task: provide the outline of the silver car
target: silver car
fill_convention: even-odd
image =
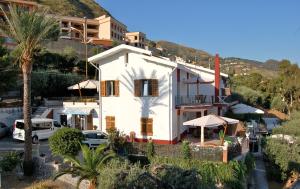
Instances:
[[[105,133],[101,131],[93,130],[86,130],[81,132],[83,133],[85,139],[81,142],[86,145],[90,148],[96,148],[101,144],[107,144],[108,142],[108,135]]]
[[[6,136],[11,134],[12,131],[10,127],[9,127],[5,124],[1,122],[0,123],[0,138],[2,138]]]

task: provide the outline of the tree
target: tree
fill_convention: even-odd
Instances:
[[[77,188],[79,188],[80,183],[84,180],[86,179],[90,181],[90,189],[94,189],[99,186],[99,182],[98,178],[104,168],[104,165],[110,160],[115,157],[115,154],[111,151],[106,151],[104,150],[108,147],[104,144],[102,144],[95,150],[90,149],[86,146],[82,145],[81,148],[82,154],[82,158],[83,160],[81,161],[74,156],[70,156],[66,155],[64,156],[64,160],[65,162],[69,162],[73,164],[70,168],[67,169],[62,171],[55,175],[54,180],[63,175],[68,174],[79,176],[79,179],[77,183]]]
[[[25,138],[25,149],[23,166],[25,175],[31,175],[33,170],[32,153],[32,140],[31,111],[31,75],[33,62],[33,58],[36,51],[38,51],[43,43],[50,39],[56,38],[59,33],[58,24],[55,19],[51,18],[47,15],[45,10],[39,13],[38,10],[26,11],[22,9],[15,7],[9,7],[9,14],[6,14],[2,8],[0,9],[4,14],[5,19],[0,24],[0,33],[4,35],[13,39],[16,44],[15,51],[17,60],[15,61],[20,65],[23,77],[23,106]]]
[[[0,39],[0,80],[0,94],[10,89],[15,86],[16,86],[17,74],[16,68],[15,70],[13,65],[10,63],[11,59],[12,59],[8,50],[3,46],[4,40]]]

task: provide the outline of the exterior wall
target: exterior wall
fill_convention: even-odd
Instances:
[[[68,125],[72,125],[74,124],[74,120],[72,120],[72,114],[65,114],[64,111],[65,110],[68,108],[78,108],[78,109],[82,108],[94,110],[96,115],[93,116],[93,125],[99,127],[99,120],[98,116],[100,115],[100,111],[99,106],[97,103],[93,102],[86,102],[88,103],[80,102],[74,102],[76,103],[70,102],[64,102],[62,107],[54,108],[53,109],[53,119],[58,121],[59,123],[60,121],[60,115],[67,115],[67,123]]]
[[[123,24],[115,19],[111,17],[108,17],[104,15],[95,19],[99,20],[99,38],[102,39],[107,39],[119,42],[119,43],[123,43],[125,38],[125,33],[127,32],[127,28],[126,25]]]
[[[105,116],[115,116],[115,124],[116,128],[128,135],[133,131],[134,131],[139,142],[151,137],[155,141],[159,141],[163,143],[168,143],[172,140],[170,123],[171,115],[169,102],[171,99],[172,88],[170,88],[171,83],[170,82],[172,68],[159,65],[145,60],[141,58],[142,55],[131,53],[128,54],[129,63],[125,65],[125,55],[126,51],[121,51],[121,52],[111,56],[107,59],[101,60],[100,70],[101,68],[101,80],[119,80],[119,90],[120,92],[119,97],[102,97],[102,129],[105,130],[106,126]],[[158,79],[159,83],[159,97],[134,97],[134,79]],[[141,117],[146,117],[153,118],[153,136],[143,136],[141,133]]]
[[[129,32],[125,34],[126,36],[126,40],[129,44],[133,46],[138,47],[144,48],[145,46],[146,39],[146,35],[144,33],[140,32]]]

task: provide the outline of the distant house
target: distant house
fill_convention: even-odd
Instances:
[[[180,140],[181,136],[185,132],[187,128],[182,126],[183,122],[194,118],[209,114],[215,114],[222,115],[227,109],[227,104],[223,101],[229,93],[226,83],[227,75],[220,72],[219,60],[217,56],[216,59],[215,71],[202,67],[188,64],[173,62],[165,58],[161,57],[152,56],[151,51],[122,44],[116,47],[89,58],[88,61],[96,66],[100,69],[100,90],[101,96],[99,106],[94,108],[101,118],[98,129],[106,130],[113,127],[123,132],[128,135],[134,136],[135,141],[146,141],[151,138],[155,143],[166,144],[173,144]]]

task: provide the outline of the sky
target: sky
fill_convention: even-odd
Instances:
[[[300,0],[96,0],[99,4],[107,10],[117,19],[126,25],[129,31],[141,31],[146,33],[148,39],[155,40],[166,40],[206,51],[211,54],[219,53],[221,57],[237,57],[263,61],[270,59],[282,60],[283,59],[288,59],[300,65]]]

